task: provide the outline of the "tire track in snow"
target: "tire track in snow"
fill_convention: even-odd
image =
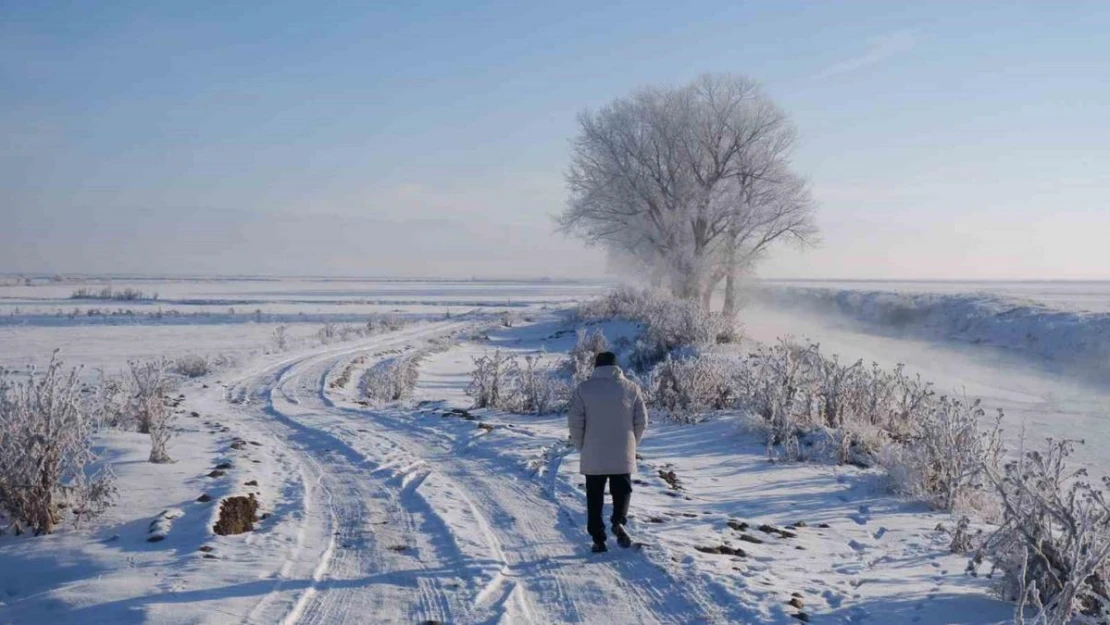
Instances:
[[[416,449],[466,497],[477,518],[484,519],[483,533],[495,547],[496,557],[507,564],[489,583],[476,605],[483,607],[492,595],[500,598],[491,603],[498,613],[489,622],[498,622],[506,617],[513,603],[525,605],[524,613],[535,614],[535,622],[601,622],[688,623],[695,614],[706,615],[702,602],[691,603],[673,592],[674,581],[645,560],[636,565],[629,558],[592,562],[576,545],[583,544],[581,530],[559,522],[563,511],[529,481],[516,480],[514,468],[475,454],[460,456],[456,442],[436,430],[380,414],[348,408],[339,409],[349,417],[375,424],[374,435],[387,437]],[[724,622],[703,615],[699,622]],[[589,575],[584,575],[578,565],[590,566]],[[598,600],[582,604],[580,597],[592,597]],[[517,506],[505,507],[502,501],[518,501]],[[558,546],[550,551],[537,546]],[[490,519],[503,520],[496,525]],[[506,580],[514,586],[505,588]]]
[[[411,618],[428,619],[449,611],[442,607],[449,604],[439,584],[430,585],[419,579],[412,581],[413,564],[420,565],[421,561],[407,554],[391,555],[395,551],[407,551],[406,537],[419,535],[413,516],[418,515],[404,505],[404,497],[399,497],[389,523],[394,532],[381,532],[386,526],[379,526],[378,532],[395,536],[385,544],[376,544],[370,549],[341,549],[337,552],[347,565],[343,570],[330,568],[327,563],[335,556],[335,550],[322,554],[318,575],[286,619],[287,623],[365,622],[367,614],[373,614],[379,622],[408,622]],[[270,408],[274,416],[292,428],[301,430],[319,443],[309,446],[313,456],[319,456],[321,447],[331,456],[330,469],[324,475],[343,496],[331,498],[344,502],[341,509],[332,508],[332,518],[344,528],[339,534],[347,535],[364,515],[368,499],[391,499],[389,492],[378,493],[378,497],[367,497],[363,475],[370,460],[337,437],[308,423],[317,417],[311,406],[282,406],[271,393]],[[340,360],[366,348],[301,363],[290,370],[281,386],[293,385],[296,397],[322,397],[328,373]],[[385,589],[379,593],[363,591],[355,584],[340,585],[340,581],[348,581],[366,573],[368,568],[393,584],[367,585],[367,589]],[[380,349],[408,342],[422,335],[439,333],[433,329],[393,337],[391,341],[373,346]],[[420,592],[414,594],[402,592],[409,585],[419,588]],[[390,559],[398,566],[389,567]],[[405,470],[402,480],[410,473]]]
[[[305,508],[327,516],[332,530],[305,548],[318,554],[313,562],[298,557],[293,576],[305,575],[308,584],[277,586],[275,593],[286,595],[300,589],[295,598],[275,599],[270,603],[289,607],[272,622],[296,623],[445,621],[455,623],[515,623],[596,622],[679,623],[714,621],[700,605],[673,591],[675,580],[639,556],[598,560],[584,554],[581,530],[565,522],[569,514],[555,498],[560,457],[552,459],[543,485],[517,478],[515,468],[468,450],[447,434],[379,413],[337,406],[328,395],[328,374],[354,356],[421,339],[416,333],[399,333],[386,338],[299,359],[257,374],[246,402],[262,404],[259,418],[300,457],[309,472],[318,469],[320,487],[306,497]],[[371,517],[385,520],[385,524],[365,527]],[[446,333],[446,324],[422,334]],[[389,544],[412,539],[416,545]],[[408,547],[397,553],[391,547]]]
[[[411,622],[413,618],[441,618],[452,611],[450,606],[466,602],[447,599],[441,585],[419,577],[420,559],[388,550],[407,536],[419,535],[413,517],[381,481],[366,480],[368,460],[342,444],[339,439],[301,423],[306,414],[300,404],[304,389],[319,394],[318,382],[325,378],[328,365],[350,354],[383,349],[466,326],[462,321],[384,335],[363,343],[298,358],[289,359],[247,374],[228,389],[225,397],[243,404],[269,434],[299,460],[304,487],[296,545],[291,548],[280,578],[252,611],[250,621],[261,623],[366,622],[366,614],[381,614],[377,622]],[[372,573],[381,578],[376,587],[389,589],[376,598],[351,584],[337,585],[336,575]],[[374,522],[381,545],[371,541],[349,548],[355,540],[365,536],[366,507],[381,502],[385,521]],[[415,603],[404,609],[405,585],[421,589],[411,596]],[[328,598],[337,595],[359,595],[351,606]],[[321,378],[310,375],[323,365],[326,369]],[[444,545],[448,561],[452,558],[450,544]],[[365,586],[374,587],[372,574]]]

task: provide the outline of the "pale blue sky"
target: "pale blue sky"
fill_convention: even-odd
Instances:
[[[2,0],[0,4],[0,271],[398,275],[599,275],[601,256],[555,234],[549,217],[562,209],[564,168],[577,114],[645,84],[676,84],[706,72],[740,72],[760,80],[800,126],[799,169],[813,180],[824,240],[818,250],[779,253],[763,270],[769,277],[1110,278],[1110,2],[660,2],[594,3],[449,2],[345,3],[167,2],[57,3]]]

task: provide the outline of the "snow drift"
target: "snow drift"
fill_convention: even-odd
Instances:
[[[762,289],[758,294],[759,299],[774,305],[801,309],[822,314],[834,312],[873,327],[892,332],[908,332],[932,338],[942,338],[987,345],[1012,351],[1028,357],[1048,360],[1096,373],[1110,372],[1110,313],[1097,313],[1056,309],[1034,302],[988,294],[950,294],[826,289],[820,288],[775,286]]]

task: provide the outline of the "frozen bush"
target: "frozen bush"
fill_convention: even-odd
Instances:
[[[1001,410],[991,427],[984,428],[985,411],[979,400],[958,399],[943,397],[927,410],[916,414],[910,423],[910,430],[905,440],[888,446],[882,456],[881,462],[890,474],[897,491],[929,502],[933,507],[947,511],[985,508],[989,503],[982,500],[988,495],[987,471],[997,467],[1002,455],[1000,422],[1002,418]]]
[[[786,337],[773,345],[761,345],[728,376],[726,381],[741,404],[764,418],[769,457],[792,460],[827,459],[840,463],[871,467],[878,462],[890,471],[896,489],[947,510],[961,506],[987,510],[991,504],[985,497],[982,474],[978,469],[983,463],[996,462],[1001,451],[998,421],[986,429],[979,426],[986,413],[979,402],[937,398],[931,384],[905,374],[901,364],[889,373],[875,365],[866,370],[860,361],[844,366],[836,356],[825,357],[816,344],[803,344]],[[696,392],[696,379],[688,377],[685,383],[693,386],[686,393]],[[670,365],[659,365],[668,374]]]
[[[899,365],[895,370],[893,376],[893,402],[888,412],[888,418],[884,428],[897,440],[903,439],[911,433],[914,422],[919,414],[930,411],[936,399],[936,394],[932,383],[923,381],[919,373],[912,378],[905,374],[903,366]]]
[[[734,373],[729,371],[728,362],[703,358],[676,359],[669,357],[657,366],[649,376],[648,395],[650,403],[680,422],[696,422],[701,413],[712,410],[723,410],[733,407],[737,399],[731,377]]]
[[[174,362],[171,368],[172,372],[178,375],[189,378],[195,378],[202,377],[209,374],[211,370],[209,362],[206,358],[196,355],[188,355],[179,358]]]
[[[173,422],[176,416],[166,405],[167,394],[174,389],[174,382],[167,376],[168,362],[164,360],[141,363],[130,361],[129,366],[131,375],[132,391],[130,410],[137,425],[138,432],[150,435],[152,444],[149,461],[153,463],[165,463],[170,462],[166,447],[173,434]]]
[[[9,527],[19,534],[29,530],[37,535],[50,533],[64,520],[63,509],[72,511],[74,523],[102,513],[115,497],[114,478],[108,469],[90,470],[98,459],[92,447],[92,426],[79,395],[78,369],[64,371],[56,353],[42,374],[32,368],[25,378],[0,369],[0,506]]]
[[[768,421],[768,456],[774,458],[777,450],[788,459],[800,459],[801,453],[799,439],[806,431],[814,426],[815,411],[811,383],[813,378],[811,366],[814,361],[814,345],[803,346],[786,337],[773,346],[761,346],[748,360],[754,371],[748,376],[751,407]]]
[[[361,384],[365,396],[375,402],[385,402],[398,401],[410,397],[419,379],[419,369],[420,355],[400,357],[386,360],[369,369],[364,375]]]
[[[620,287],[610,291],[604,295],[579,305],[577,312],[578,319],[582,321],[597,321],[621,318],[629,320],[640,320],[647,316],[647,311],[653,306],[655,301],[669,299],[669,297],[661,292],[655,292],[627,287]]]
[[[405,327],[405,321],[397,316],[381,314],[383,315],[373,315],[366,321],[366,331],[368,335],[387,333],[397,331]]]
[[[317,331],[317,338],[320,343],[325,345],[331,343],[336,338],[337,328],[333,322],[329,320],[325,320],[323,326]]]
[[[130,387],[128,378],[118,375],[109,375],[100,369],[98,383],[91,389],[91,393],[86,399],[86,408],[96,430],[108,427],[117,428],[130,426]]]
[[[810,353],[813,357],[813,363],[816,375],[816,394],[818,398],[820,413],[827,427],[838,428],[844,424],[845,413],[853,398],[853,392],[858,386],[858,377],[863,361],[858,361],[850,366],[841,365],[837,355],[827,358],[821,356],[818,349],[815,345]]]
[[[687,349],[703,349],[715,344],[724,336],[729,343],[738,340],[732,323],[719,314],[707,312],[699,303],[690,301],[660,300],[648,309],[645,316],[640,320],[644,325],[644,331],[635,344],[630,360],[634,369],[644,372],[678,350]]]
[[[1073,441],[1050,441],[1046,450],[1023,453],[1000,471],[988,467],[986,471],[1002,503],[1002,521],[969,562],[969,571],[975,573],[988,561],[991,566],[990,577],[1000,574],[995,588],[1003,598],[1017,602],[1015,621],[1023,624],[1028,607],[1035,612],[1035,622],[1047,625],[1067,625],[1074,621],[1086,623],[1106,623],[1110,617],[1110,505],[1107,498],[1108,479],[1104,477],[1101,488],[1090,483],[1085,469],[1070,470],[1066,462],[1073,449]]]
[[[877,363],[873,362],[870,369],[861,368],[857,382],[855,392],[851,398],[853,402],[853,410],[859,418],[873,426],[880,426],[884,424],[888,416],[888,408],[892,403],[896,389],[895,381],[896,375],[900,375],[903,368],[901,364],[897,365],[895,374],[889,373],[881,368]]]
[[[571,387],[557,368],[544,363],[542,354],[530,354],[523,357],[523,367],[517,359],[497,351],[491,355],[487,354],[473,359],[475,367],[466,393],[474,399],[474,408],[489,408],[525,414],[547,414],[564,409],[569,402]]]
[[[346,324],[338,327],[336,333],[340,341],[345,342],[351,340],[352,336],[362,336],[363,334],[360,328],[356,328]]]
[[[645,373],[676,350],[687,348],[701,348],[724,342],[738,342],[739,335],[733,322],[720,314],[709,312],[697,302],[674,299],[664,294],[643,290],[619,288],[602,297],[580,305],[577,311],[578,320],[585,322],[615,319],[623,319],[641,323],[643,332],[628,359],[634,370]]]
[[[282,351],[287,351],[289,344],[288,329],[286,325],[283,324],[276,327],[272,335],[272,339],[277,350]]]
[[[487,354],[472,359],[475,367],[471,375],[471,381],[466,391],[467,395],[474,398],[474,408],[501,408],[511,402],[515,394],[515,390],[511,386],[513,382],[512,375],[512,369],[516,367],[515,361],[498,350],[491,355]]]
[[[558,375],[556,369],[544,363],[541,354],[531,354],[524,357],[524,365],[513,368],[511,372],[520,376],[519,384],[513,385],[520,388],[521,399],[520,412],[541,415],[561,411],[568,404],[571,389],[568,383]]]

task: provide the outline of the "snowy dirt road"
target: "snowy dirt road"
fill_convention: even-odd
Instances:
[[[582,532],[540,482],[521,478],[519,469],[494,455],[471,451],[469,438],[485,432],[476,428],[459,437],[451,430],[420,426],[400,412],[379,412],[357,405],[350,388],[334,383],[336,376],[356,362],[347,379],[358,380],[359,370],[375,364],[374,354],[402,348],[430,335],[463,329],[465,322],[437,325],[361,347],[282,363],[244,378],[227,392],[239,410],[288,446],[289,481],[284,490],[303,493],[301,509],[291,516],[299,526],[280,580],[250,611],[248,621],[260,623],[423,623],[687,623],[703,621],[695,592],[675,593],[675,580],[640,555],[629,551],[601,561],[585,553]]]

